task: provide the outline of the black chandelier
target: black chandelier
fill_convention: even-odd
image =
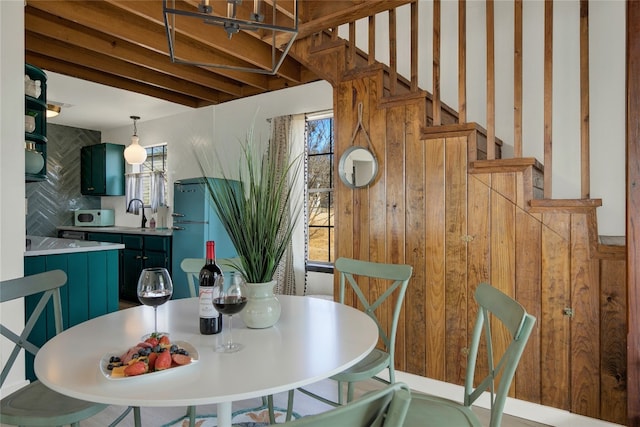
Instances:
[[[283,62],[298,33],[298,0],[293,0],[293,10],[289,19],[284,25],[279,20],[278,0],[269,0],[270,6],[263,0],[253,0],[253,7],[240,9],[243,0],[228,0],[220,1],[200,0],[196,8],[182,0],[163,0],[163,14],[171,62],[206,67],[228,69],[262,74],[275,75]],[[179,44],[176,40],[176,35],[198,27],[211,27],[220,26],[225,32],[229,40],[241,31],[261,32],[260,39],[265,40],[271,38],[271,67],[263,65],[253,67],[224,62],[223,59],[234,57],[228,53],[215,56],[219,61],[208,61],[190,57],[179,52]],[[282,42],[284,36],[289,39],[286,43]],[[246,4],[252,0],[245,0]]]

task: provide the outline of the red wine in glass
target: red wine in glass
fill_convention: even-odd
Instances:
[[[231,284],[225,288],[221,280],[217,287],[219,291],[217,296],[212,299],[212,304],[217,311],[229,317],[227,324],[226,342],[218,345],[214,350],[218,352],[229,353],[236,352],[242,349],[244,345],[233,341],[232,334],[232,316],[238,313],[244,308],[247,303],[246,291],[244,281],[242,277],[239,273],[235,273]]]
[[[232,297],[214,298],[213,303],[214,308],[221,313],[225,315],[231,315],[239,313],[243,309],[247,302],[247,297],[240,297],[230,296]]]
[[[141,303],[148,306],[156,307],[163,304],[171,298],[171,292],[163,291],[159,292],[153,291],[144,292],[144,293],[138,297]]]
[[[160,267],[148,268],[143,269],[138,280],[137,291],[138,298],[142,304],[150,306],[154,308],[154,333],[158,334],[157,325],[157,307],[170,299],[172,295],[173,289],[172,281],[167,269]]]

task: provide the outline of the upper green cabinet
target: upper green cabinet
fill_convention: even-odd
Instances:
[[[81,192],[84,195],[99,196],[121,196],[125,195],[124,167],[124,145],[108,143],[99,144],[82,147],[81,152]]]

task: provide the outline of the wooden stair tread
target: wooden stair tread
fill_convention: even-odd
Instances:
[[[626,244],[626,237],[624,236],[608,236],[601,235],[599,238],[600,244],[610,246],[625,246]]]
[[[529,167],[533,167],[538,170],[543,171],[544,167],[537,159],[528,157],[529,158],[515,158],[507,159],[485,160],[478,160],[471,163],[470,173],[509,172],[519,170]]]

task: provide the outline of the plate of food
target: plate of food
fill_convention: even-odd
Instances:
[[[198,361],[198,353],[195,347],[184,341],[177,341],[171,342],[169,335],[152,335],[123,352],[109,352],[102,357],[99,364],[101,373],[107,378],[113,380],[121,380],[157,374],[188,366]]]

